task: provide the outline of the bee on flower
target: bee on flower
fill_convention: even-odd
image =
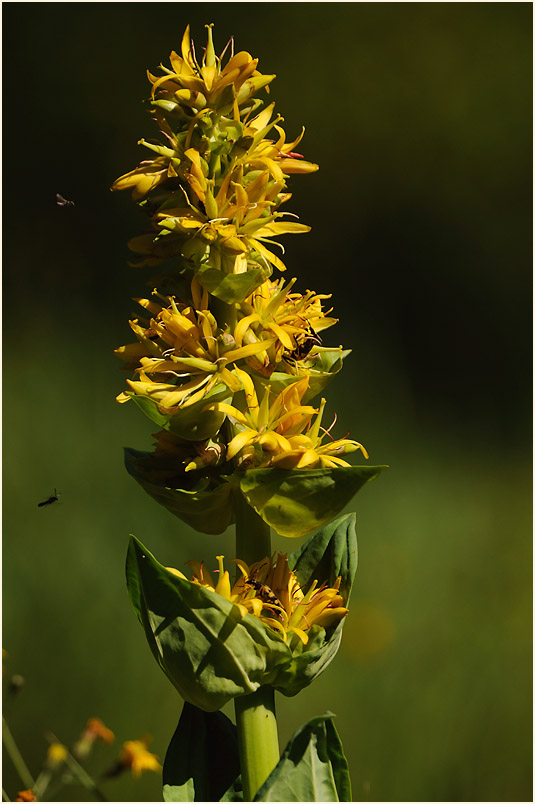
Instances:
[[[331,310],[324,312],[322,308],[322,300],[330,299],[331,295],[319,294],[307,290],[305,294],[290,293],[296,278],[285,284],[283,279],[276,281],[267,280],[248,297],[240,306],[234,337],[238,346],[260,342],[270,338],[274,341],[265,351],[256,353],[244,360],[252,370],[266,377],[270,376],[276,370],[292,374],[304,374],[314,367],[314,358],[318,352],[318,347],[321,343],[318,333],[337,323],[337,319],[328,316]]]

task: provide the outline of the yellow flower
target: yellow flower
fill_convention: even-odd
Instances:
[[[239,348],[232,348],[232,339],[219,329],[215,318],[208,308],[208,294],[202,290],[195,278],[192,283],[193,305],[177,304],[175,297],[153,293],[165,303],[161,304],[145,299],[137,299],[138,303],[153,315],[145,326],[137,319],[129,322],[139,341],[116,349],[115,353],[127,363],[127,367],[133,368],[140,379],[127,381],[132,393],[155,400],[161,412],[174,412],[180,408],[198,402],[217,385],[223,382],[233,393],[241,388],[241,382],[228,367],[270,345],[271,341],[260,344],[249,344]],[[116,398],[120,403],[130,400],[130,394],[123,392]]]
[[[158,760],[157,756],[151,753],[147,750],[147,746],[150,740],[146,737],[140,740],[127,741],[123,744],[121,752],[117,763],[125,769],[130,769],[134,778],[139,778],[143,771],[147,770],[157,772],[161,772],[162,768]]]
[[[265,391],[260,404],[252,380],[246,372],[236,367],[235,372],[241,381],[245,392],[246,406],[244,411],[226,403],[215,403],[206,407],[224,413],[232,420],[239,431],[228,444],[226,458],[230,460],[241,453],[238,465],[242,468],[253,466],[277,466],[284,469],[331,468],[350,465],[338,456],[360,449],[367,459],[367,452],[360,443],[347,439],[332,440],[322,443],[327,431],[320,435],[321,421],[326,400],[322,400],[319,411],[310,405],[302,405],[302,399],[308,388],[308,377],[304,377],[288,386],[270,403],[270,386]],[[309,426],[314,414],[318,414],[313,425]]]
[[[255,371],[268,378],[282,360],[286,362],[281,369],[286,373],[308,373],[303,361],[313,358],[318,352],[318,347],[321,342],[318,333],[336,323],[338,319],[329,317],[322,309],[322,301],[330,298],[330,295],[320,295],[308,290],[303,294],[289,292],[297,279],[293,279],[286,286],[283,279],[276,281],[267,280],[248,297],[240,306],[241,316],[233,333],[237,346],[258,342],[262,339],[272,338],[274,342],[268,350],[253,355],[246,359],[246,363]]]
[[[146,256],[139,264],[153,265],[168,259],[170,251],[187,258],[194,258],[232,273],[248,271],[249,263],[259,265],[271,272],[271,265],[285,271],[283,261],[266,247],[264,243],[280,245],[270,238],[287,233],[304,233],[310,231],[310,227],[293,221],[279,221],[284,214],[276,211],[276,207],[286,199],[280,194],[284,186],[283,174],[272,175],[275,162],[268,157],[257,155],[251,162],[254,166],[254,173],[244,174],[242,166],[235,161],[219,187],[215,178],[209,178],[209,167],[196,150],[191,148],[184,153],[184,163],[190,167],[183,175],[189,186],[191,200],[186,207],[162,205],[152,218],[159,232],[155,235],[146,235],[130,240],[129,248]]]
[[[245,392],[246,407],[244,412],[226,403],[215,403],[206,407],[224,413],[235,423],[239,431],[229,443],[227,449],[227,461],[242,452],[241,465],[250,464],[254,459],[254,445],[260,448],[261,455],[271,455],[290,450],[291,446],[288,437],[301,432],[307,425],[316,411],[312,406],[301,405],[302,398],[308,386],[308,378],[303,378],[284,389],[270,405],[270,387],[267,388],[260,404],[251,377],[244,371],[236,367],[235,372],[241,382]]]
[[[54,742],[48,747],[46,758],[46,763],[48,767],[52,769],[56,768],[64,762],[68,754],[68,749],[62,744],[58,742]]]
[[[211,590],[238,606],[242,615],[250,614],[258,618],[282,637],[285,642],[290,640],[308,643],[308,631],[314,624],[327,628],[336,624],[349,613],[339,592],[340,577],[331,588],[325,584],[318,588],[318,581],[314,580],[305,595],[302,590],[296,575],[290,570],[286,554],[277,553],[276,557],[266,558],[249,566],[239,558],[234,560],[240,571],[239,579],[231,586],[229,574],[224,568],[223,556],[217,556],[219,566],[217,582],[200,561],[187,561],[193,571],[192,582]],[[166,569],[187,580],[184,574],[173,568]]]

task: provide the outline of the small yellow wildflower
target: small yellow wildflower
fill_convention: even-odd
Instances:
[[[340,577],[331,588],[325,584],[318,588],[318,583],[315,579],[305,595],[294,572],[290,570],[286,554],[278,553],[276,557],[266,558],[249,566],[239,559],[234,559],[240,571],[240,578],[231,586],[229,572],[224,569],[223,556],[217,556],[219,566],[217,582],[200,561],[187,561],[193,572],[192,581],[222,596],[239,607],[242,616],[252,614],[278,633],[286,641],[293,636],[305,644],[309,641],[307,632],[314,624],[327,628],[336,624],[348,614],[348,609],[344,607],[344,601],[339,591]],[[186,580],[186,576],[178,570],[168,567],[169,571]]]
[[[144,770],[157,772],[161,772],[162,767],[158,760],[157,756],[151,753],[147,750],[147,746],[150,741],[149,737],[145,737],[140,740],[126,741],[123,745],[118,761],[118,765],[125,769],[130,769],[134,778],[139,778]]]
[[[49,768],[54,769],[60,766],[65,760],[68,754],[68,749],[62,744],[58,742],[54,742],[48,747],[46,758],[46,763]]]

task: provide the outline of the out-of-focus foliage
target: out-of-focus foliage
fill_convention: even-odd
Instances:
[[[349,760],[355,798],[362,800],[524,800],[531,795],[531,487],[530,483],[531,145],[531,6],[527,4],[259,4],[159,4],[5,4],[4,13],[6,76],[4,231],[4,641],[9,669],[27,679],[8,717],[31,769],[41,762],[48,728],[68,744],[90,716],[101,716],[118,734],[153,734],[151,749],[162,758],[179,716],[180,702],[165,678],[156,674],[123,586],[124,554],[129,532],[135,533],[165,564],[178,567],[189,557],[232,552],[232,535],[200,536],[146,497],[121,466],[123,445],[148,450],[155,427],[147,421],[145,444],[138,414],[116,407],[117,367],[111,350],[128,336],[126,319],[136,306],[124,298],[145,294],[143,269],[128,268],[125,242],[141,229],[128,198],[107,192],[113,178],[143,157],[137,138],[152,132],[141,98],[146,97],[146,70],[177,45],[186,23],[202,42],[204,24],[213,21],[219,48],[230,35],[261,60],[263,71],[278,73],[272,89],[290,137],[306,122],[306,156],[321,165],[320,172],[294,183],[292,207],[313,231],[286,244],[287,276],[300,275],[299,288],[331,293],[339,323],[329,333],[354,352],[330,387],[329,408],[365,442],[372,462],[392,468],[358,500],[359,567],[338,659],[313,686],[280,707],[281,743],[317,712],[317,700],[328,700]],[[157,774],[106,781],[109,798],[157,800],[161,792]],[[3,786],[20,790],[6,759]],[[37,508],[57,488],[60,501]],[[76,206],[56,206],[58,191]]]

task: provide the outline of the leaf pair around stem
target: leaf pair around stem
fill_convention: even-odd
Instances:
[[[222,712],[207,713],[185,702],[179,722],[168,749],[163,770],[163,795],[165,801],[243,801],[236,728]],[[340,740],[333,723],[333,715],[327,712],[324,716],[316,717],[298,730],[290,740],[277,765],[254,797],[254,801],[351,801],[351,790],[347,763]]]
[[[125,449],[126,468],[148,494],[191,527],[208,534],[220,534],[235,521],[236,498],[242,495],[259,516],[279,534],[288,537],[300,537],[324,525],[339,513],[364,484],[378,476],[385,466],[363,466],[311,469],[293,469],[263,468],[216,476],[207,471],[200,478],[193,473],[178,475],[175,468],[175,478],[165,477],[167,463],[165,458],[160,459],[152,454],[131,449]],[[175,487],[182,482],[183,487]]]
[[[126,571],[129,594],[155,659],[185,700],[206,711],[214,711],[235,697],[251,694],[266,684],[288,696],[293,696],[317,677],[332,660],[338,649],[357,561],[357,548],[354,513],[341,517],[317,533],[301,548],[275,567],[270,575],[255,573],[241,581],[242,595],[238,596],[239,581],[231,587],[227,572],[220,572],[217,585],[203,577],[203,564],[196,565],[197,579],[192,583],[175,570],[164,567],[133,536],[129,548]],[[267,580],[273,587],[264,586]]]

